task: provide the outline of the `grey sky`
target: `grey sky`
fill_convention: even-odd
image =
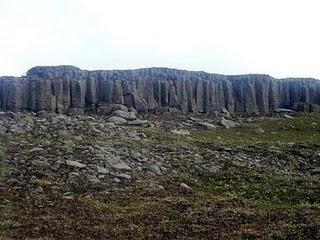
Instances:
[[[74,65],[84,69],[126,69],[156,66],[171,67],[192,70],[203,70],[209,72],[226,74],[265,73],[278,77],[300,76],[320,78],[320,34],[319,30],[320,18],[320,5],[319,0],[160,0],[20,0],[0,0],[0,75],[22,75],[30,68],[37,65],[59,65],[63,64]]]

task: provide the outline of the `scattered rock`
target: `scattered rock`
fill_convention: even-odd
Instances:
[[[79,173],[75,172],[70,172],[68,175],[69,179],[72,179],[77,178],[81,175]]]
[[[145,171],[150,174],[157,175],[161,175],[161,169],[159,165],[155,164],[150,164],[145,167]]]
[[[131,170],[131,167],[129,166],[121,160],[119,156],[115,156],[111,154],[108,154],[107,157],[106,161],[106,165],[111,168],[113,168],[119,170]]]
[[[185,183],[180,183],[180,187],[190,190],[191,190],[191,187],[189,186]]]
[[[294,112],[294,111],[290,109],[278,108],[274,110],[276,111],[274,112],[279,113],[290,113]]]
[[[146,126],[150,124],[150,122],[146,120],[136,119],[137,120],[130,121],[129,120],[128,125],[137,126]]]
[[[289,119],[294,119],[294,117],[287,114],[284,114],[283,117]]]
[[[127,121],[131,121],[136,119],[137,118],[135,113],[133,112],[121,111],[123,110],[118,110],[114,112],[113,111],[113,115],[127,120]]]
[[[262,128],[258,128],[255,132],[257,134],[262,134],[266,132],[262,129]]]
[[[231,114],[229,112],[226,108],[222,108],[221,113],[227,118],[231,118]]]
[[[101,183],[100,182],[99,178],[96,177],[98,176],[93,175],[89,175],[88,177],[87,175],[87,179],[90,183],[95,184]]]
[[[198,122],[196,123],[198,127],[208,130],[211,130],[216,128],[216,126],[212,124],[205,122]]]
[[[231,128],[236,126],[236,123],[234,121],[230,120],[229,120],[222,118],[222,120],[220,122],[223,126],[227,128]]]
[[[127,181],[131,180],[132,177],[128,174],[124,173],[118,173],[120,174],[116,174],[116,178],[121,180],[122,181]]]
[[[172,132],[171,133],[179,135],[190,135],[190,131],[181,129],[180,130],[174,129],[170,131]]]
[[[113,177],[113,181],[116,183],[121,183],[122,182],[119,178],[115,177],[114,179]]]
[[[98,173],[101,174],[108,174],[109,172],[110,171],[106,168],[103,168],[98,166],[97,169]]]
[[[127,112],[128,110],[129,109],[125,106],[120,104],[112,104],[111,107],[112,112],[114,112],[118,110],[124,111]]]
[[[32,148],[30,151],[30,153],[36,152],[40,152],[44,151],[44,149],[39,147],[35,147],[37,148]]]
[[[15,178],[9,178],[6,182],[6,183],[14,185],[20,183],[18,182],[20,181]]]
[[[124,118],[116,116],[113,116],[108,119],[111,123],[112,122],[117,125],[122,125],[127,123],[127,120]]]
[[[88,165],[79,162],[77,161],[67,160],[66,163],[68,166],[72,166],[73,167],[82,169],[80,168],[84,168]]]
[[[33,166],[34,165],[41,168],[48,168],[52,165],[50,163],[46,161],[34,160],[32,162]]]
[[[48,118],[49,117],[49,113],[47,111],[43,110],[39,111],[36,113],[37,118],[38,117],[43,118]]]

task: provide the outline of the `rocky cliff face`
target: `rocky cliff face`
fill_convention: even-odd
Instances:
[[[80,113],[88,109],[94,110],[99,106],[117,103],[132,107],[141,112],[152,111],[162,107],[178,108],[183,112],[214,112],[225,108],[230,112],[257,112],[266,113],[271,112],[278,108],[288,108],[306,112],[319,111],[320,97],[320,81],[315,79],[276,79],[266,75],[249,75],[229,76],[163,68],[151,68],[131,70],[87,71],[71,66],[57,66],[55,67],[36,67],[29,70],[26,76],[18,78],[12,77],[0,77],[0,106],[2,110],[21,111],[36,111],[45,110],[60,113]]]

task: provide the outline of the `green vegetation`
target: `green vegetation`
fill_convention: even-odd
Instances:
[[[50,238],[91,238],[98,239],[102,238],[139,239],[190,239],[196,234],[198,238],[215,239],[236,239],[240,238],[259,239],[318,239],[320,235],[320,192],[318,187],[320,183],[320,178],[310,177],[285,176],[266,172],[249,171],[244,169],[227,169],[218,174],[211,174],[200,172],[192,172],[170,176],[162,176],[158,183],[163,185],[166,189],[159,191],[152,191],[145,186],[152,180],[147,178],[142,182],[129,184],[124,189],[107,192],[101,191],[94,193],[88,188],[86,193],[77,194],[71,199],[65,199],[58,194],[48,193],[37,193],[25,196],[14,197],[15,191],[2,192],[0,198],[2,206],[5,210],[0,212],[0,231],[3,236],[18,238],[26,236],[30,238],[39,238],[45,235]],[[193,188],[187,191],[178,187],[174,182],[185,181]]]
[[[193,139],[201,143],[211,143],[233,145],[241,146],[246,145],[278,145],[290,143],[297,143],[320,144],[320,113],[313,113],[311,114],[298,114],[293,119],[275,118],[269,118],[256,121],[252,123],[244,124],[234,128],[226,129],[221,128],[211,131],[193,131],[192,134]],[[257,129],[263,129],[265,133],[256,133]]]
[[[30,190],[23,186],[13,187],[5,181],[13,169],[4,163],[0,163],[0,239],[320,239],[320,175],[311,171],[309,163],[319,164],[320,159],[315,157],[314,153],[320,150],[320,114],[299,114],[293,119],[268,118],[229,129],[220,128],[208,131],[202,130],[192,130],[190,137],[175,135],[161,129],[147,129],[131,128],[145,133],[150,141],[132,142],[115,139],[84,139],[89,145],[94,145],[96,141],[108,142],[114,146],[127,146],[133,149],[138,148],[152,149],[162,154],[173,152],[179,156],[187,156],[187,149],[203,155],[203,164],[219,163],[222,167],[212,172],[192,167],[189,162],[182,163],[187,167],[180,167],[175,161],[183,161],[172,159],[171,163],[177,167],[177,171],[156,176],[143,176],[137,180],[117,187],[104,188],[89,184],[80,178],[73,182],[60,186],[54,184],[54,177],[41,173],[29,180],[36,188]],[[236,165],[234,161],[221,158],[221,153],[228,152],[231,157],[237,150],[254,155],[258,151],[271,162],[276,156],[287,164],[296,166],[300,158],[304,159],[306,165],[299,165],[291,171],[283,171],[266,167]],[[268,152],[271,146],[276,146],[281,153],[275,154]],[[179,183],[186,183],[191,189],[182,188]],[[264,129],[263,133],[256,133],[259,128]],[[297,144],[292,147],[293,142]]]

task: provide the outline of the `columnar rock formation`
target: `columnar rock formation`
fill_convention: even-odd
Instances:
[[[94,109],[101,105],[117,103],[132,107],[141,112],[152,111],[160,107],[170,107],[179,109],[183,112],[208,112],[219,111],[224,108],[231,112],[257,112],[266,113],[271,112],[278,108],[287,108],[305,111],[319,111],[320,97],[320,81],[315,79],[276,79],[266,75],[252,74],[248,75],[230,76],[163,68],[151,68],[132,70],[89,71],[70,66],[58,66],[54,67],[37,67],[30,69],[24,77],[0,77],[0,108],[4,110],[17,111],[36,111],[45,110],[60,113],[80,113],[87,109]]]

